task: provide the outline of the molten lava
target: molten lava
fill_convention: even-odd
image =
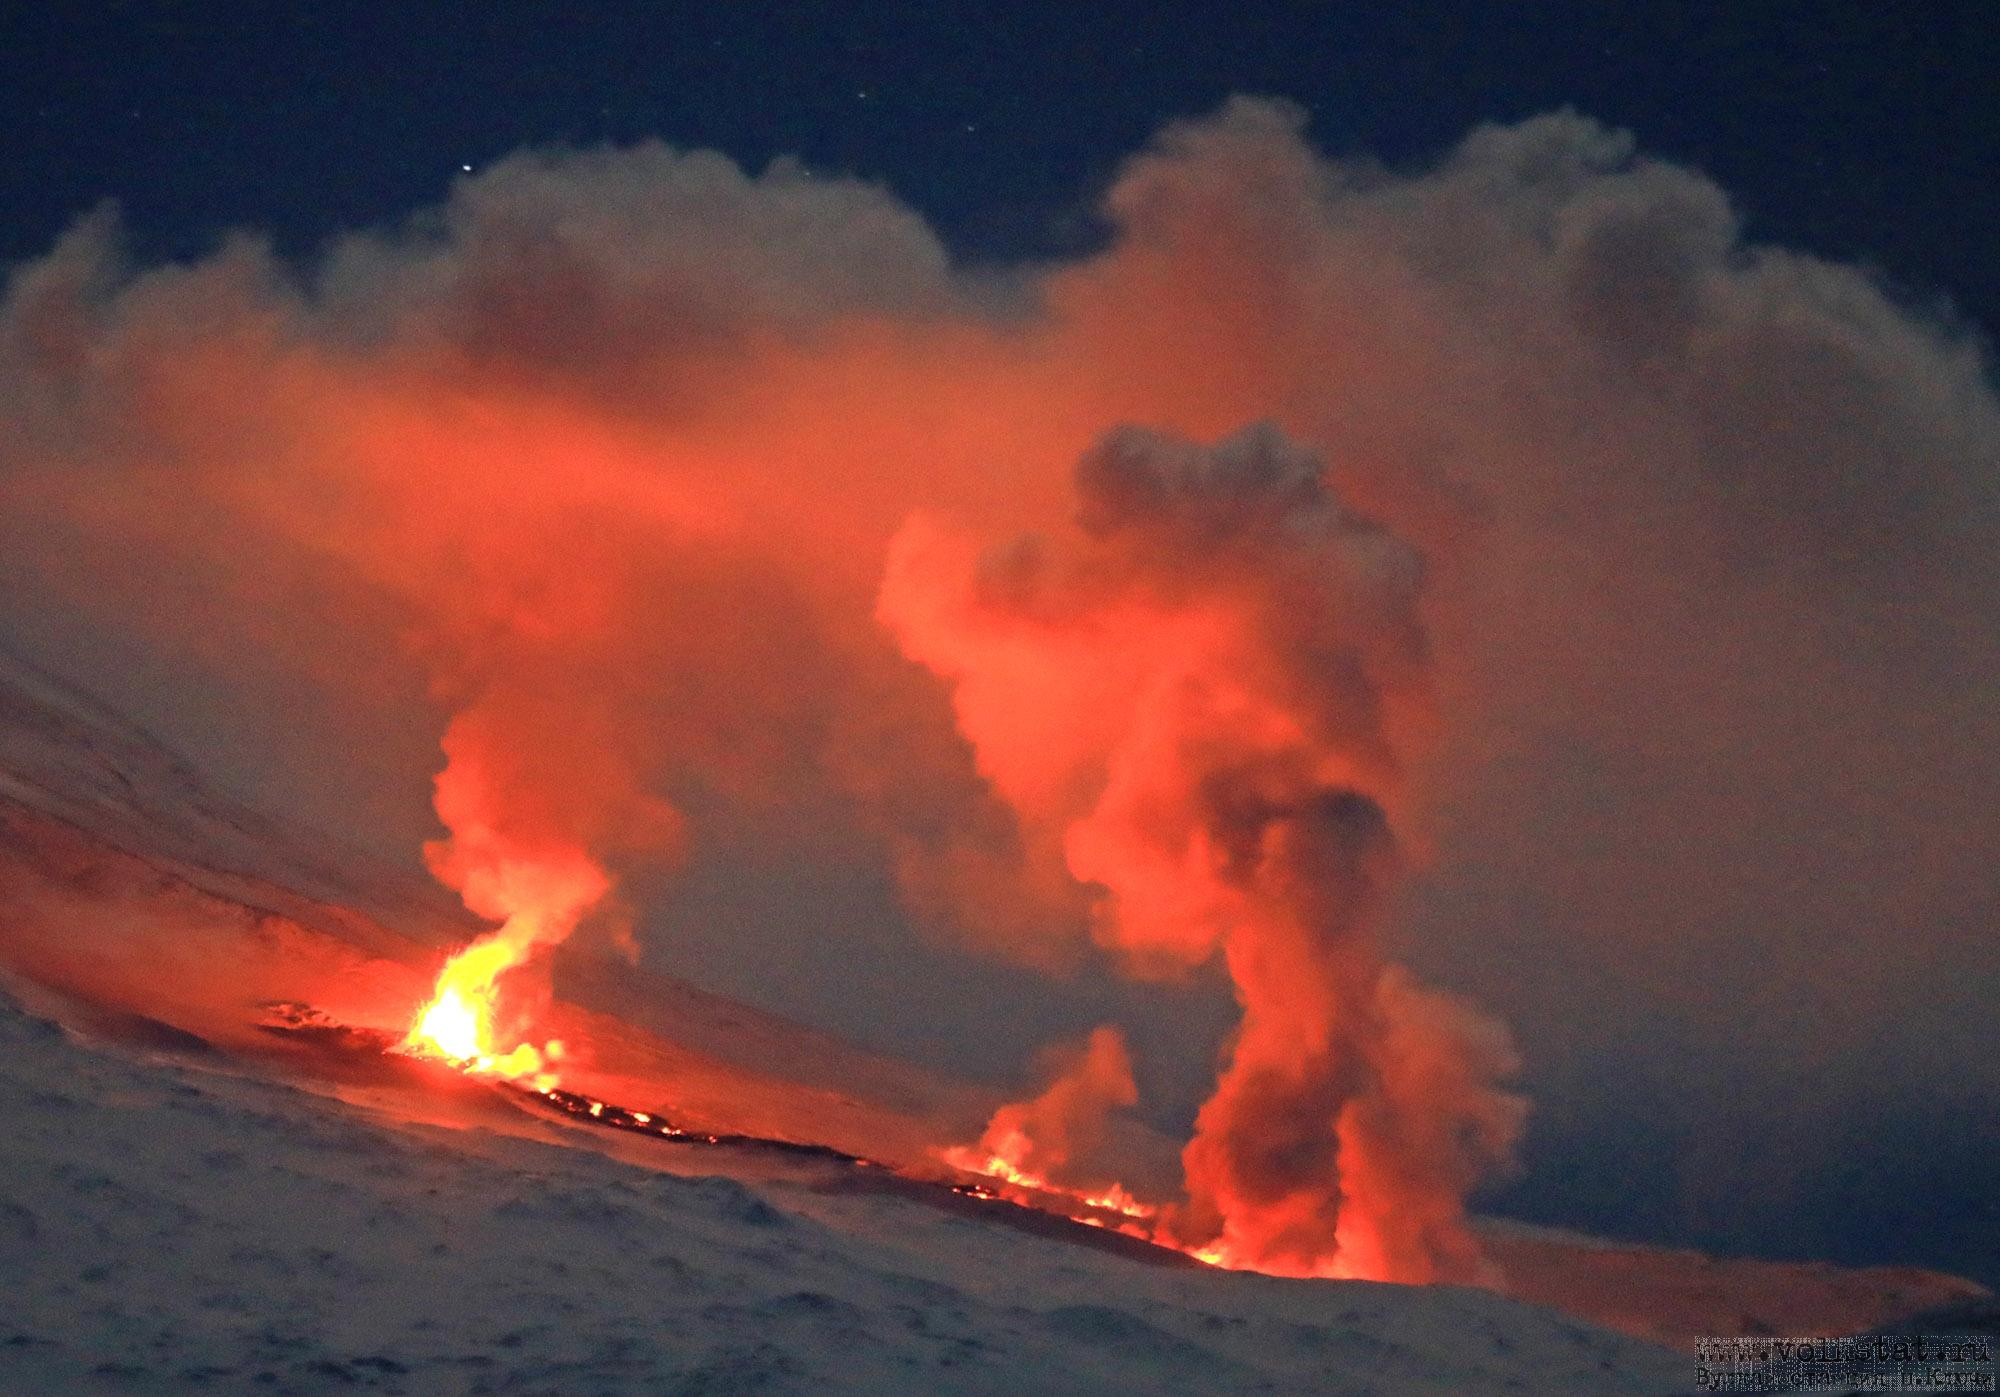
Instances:
[[[1117,1213],[1133,1219],[1148,1219],[1158,1210],[1139,1200],[1116,1181],[1096,1192],[1067,1188],[1020,1167],[1021,1149],[1008,1149],[1009,1140],[1001,1140],[998,1152],[986,1153],[975,1147],[955,1146],[939,1151],[939,1158],[957,1170],[998,1180],[1002,1186],[1002,1197],[1040,1207],[1039,1201],[1008,1195],[1009,1188],[1078,1202],[1095,1211]],[[1011,1142],[1024,1147],[1025,1138],[1015,1135]],[[1087,1216],[1076,1219],[1099,1225]]]
[[[682,1142],[755,1148],[824,1158],[860,1168],[884,1168],[878,1162],[826,1146],[758,1136],[690,1130],[669,1119],[561,1089],[553,1064],[563,1056],[564,1044],[552,1039],[539,1048],[525,1041],[505,1052],[498,1051],[494,1027],[500,977],[526,960],[528,943],[510,939],[506,926],[451,956],[440,974],[433,998],[421,1009],[399,1050],[445,1062],[469,1074],[497,1078],[561,1113],[596,1124]],[[1005,1124],[1007,1110],[976,1146],[952,1146],[935,1151],[953,1169],[994,1182],[950,1184],[952,1191],[970,1197],[1039,1210],[1176,1251],[1212,1266],[1296,1275],[1349,1277],[1349,1269],[1332,1265],[1297,1271],[1275,1268],[1222,1239],[1199,1247],[1180,1239],[1158,1210],[1115,1181],[1095,1189],[1062,1186],[1024,1166],[1037,1149],[1027,1132]]]
[[[994,1180],[993,1184],[955,1185],[956,1191],[974,1197],[1055,1213],[1092,1228],[1106,1228],[1180,1253],[1219,1269],[1244,1270],[1299,1278],[1354,1279],[1359,1273],[1336,1257],[1308,1266],[1290,1267],[1255,1256],[1226,1237],[1198,1246],[1181,1239],[1155,1206],[1143,1202],[1116,1181],[1095,1192],[1065,1187],[1020,1167],[1018,1160],[1028,1141],[1017,1135],[1012,1141],[998,1140],[998,1153],[986,1149],[997,1142],[984,1139],[979,1147],[953,1146],[937,1151],[939,1158],[956,1170]]]
[[[526,962],[531,942],[509,934],[511,923],[452,956],[441,971],[432,999],[421,1009],[403,1044],[405,1052],[445,1060],[467,1072],[529,1082],[538,1090],[551,1090],[560,1082],[552,1064],[563,1056],[564,1044],[554,1039],[539,1048],[525,1041],[504,1052],[498,1049],[496,1027],[500,976]]]
[[[412,1031],[413,1040],[424,1042],[454,1060],[466,1060],[480,1055],[482,1037],[479,1013],[455,986],[443,990],[422,1013]]]

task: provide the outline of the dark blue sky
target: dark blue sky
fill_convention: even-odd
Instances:
[[[1636,132],[1646,149],[1702,166],[1739,198],[1754,235],[1873,263],[1917,299],[1946,294],[1989,328],[2000,323],[2000,268],[1991,251],[2000,213],[2000,9],[1983,0],[1796,4],[1547,3],[1000,6],[679,4],[107,4],[12,6],[0,27],[0,259],[33,255],[74,215],[107,195],[122,200],[141,252],[198,252],[229,225],[256,225],[301,251],[336,229],[388,219],[436,197],[452,174],[525,143],[628,141],[646,136],[720,148],[755,166],[781,151],[887,182],[934,219],[961,253],[985,257],[1061,249],[1091,235],[1079,213],[1116,163],[1169,117],[1204,112],[1232,91],[1281,94],[1308,106],[1321,145],[1410,163],[1434,156],[1479,120],[1514,118],[1566,104]]]

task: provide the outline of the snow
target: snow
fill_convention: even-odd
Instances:
[[[1663,1392],[1686,1387],[1692,1360],[1646,1340],[1747,1331],[1776,1316],[1793,1332],[1831,1332],[1978,1292],[1955,1278],[1736,1263],[1519,1227],[1488,1230],[1515,1299],[1475,1290],[1288,1281],[1219,1271],[1000,1204],[978,1205],[877,1172],[628,1138],[536,1116],[448,1072],[316,1058],[263,1032],[266,1000],[304,1000],[363,1027],[399,1027],[467,923],[432,888],[218,795],[170,752],[69,687],[0,652],[0,981],[0,1249],[0,1393],[374,1391],[415,1393],[834,1392]],[[995,1105],[993,1096],[660,976],[584,965],[567,978],[558,1031],[595,1052],[564,1067],[584,1090],[707,1128],[819,1141],[905,1166]],[[1131,1127],[1133,1155],[1171,1162],[1173,1143]]]
[[[824,1191],[809,1179],[683,1176],[497,1131],[403,1125],[278,1083],[86,1046],[12,1004],[0,1004],[0,1111],[7,1121],[0,1203],[0,1389],[10,1393],[369,1390],[387,1392],[1486,1392],[1660,1392],[1687,1381],[1686,1361],[1662,1350],[1478,1291],[1299,1282],[1142,1264],[896,1198]]]

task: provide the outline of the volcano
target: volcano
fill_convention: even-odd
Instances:
[[[11,656],[0,670],[0,962],[6,969],[4,1276],[12,1304],[0,1360],[6,1391],[84,1391],[146,1381],[306,1391],[338,1383],[385,1391],[475,1391],[509,1386],[896,1391],[1397,1390],[1659,1391],[1683,1383],[1689,1368],[1670,1348],[1704,1332],[1858,1330],[1983,1293],[1938,1273],[1728,1262],[1493,1222],[1479,1226],[1506,1279],[1492,1290],[1277,1279],[1218,1270],[1119,1230],[1121,1212],[943,1166],[934,1143],[998,1105],[993,1093],[885,1058],[663,977],[579,959],[559,978],[550,1031],[591,1050],[564,1061],[561,1086],[513,1082],[397,1051],[442,956],[479,929],[424,881],[226,798],[170,751],[61,680]],[[1131,1157],[1170,1160],[1172,1143],[1131,1127]]]

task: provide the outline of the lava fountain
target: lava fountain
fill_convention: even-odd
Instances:
[[[402,1047],[408,1053],[444,1060],[470,1072],[530,1083],[540,1090],[554,1089],[559,1079],[553,1067],[565,1051],[559,1039],[533,1044],[525,1033],[530,988],[546,984],[549,955],[611,891],[612,877],[577,841],[558,835],[534,803],[510,796],[498,778],[493,725],[462,714],[449,728],[443,745],[449,761],[436,780],[435,806],[451,836],[426,845],[426,860],[438,879],[458,890],[468,909],[500,924],[451,956],[442,968],[430,999],[418,1010]]]
[[[432,998],[421,1008],[402,1046],[407,1053],[444,1059],[466,1071],[531,1082],[538,1089],[552,1089],[560,1081],[552,1066],[564,1053],[561,1040],[549,1040],[539,1047],[524,1041],[502,1052],[496,1024],[500,1017],[500,981],[503,974],[529,964],[534,938],[523,934],[510,923],[471,944],[448,959],[438,978]]]

